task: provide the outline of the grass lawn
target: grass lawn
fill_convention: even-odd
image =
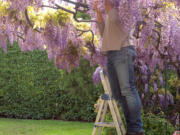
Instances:
[[[82,122],[72,122],[52,120],[32,120],[16,119],[12,119],[0,118],[0,135],[90,135],[92,132],[94,123]]]

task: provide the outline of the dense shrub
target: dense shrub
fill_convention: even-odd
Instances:
[[[146,113],[145,115],[142,109],[141,111],[141,115],[143,123],[143,128],[145,132],[146,135],[165,135],[166,133],[166,123],[167,125],[167,135],[172,135],[177,127],[176,128],[165,119],[163,114],[160,113],[159,115],[155,115],[151,113]],[[103,131],[103,135],[117,135],[117,133],[115,129],[116,128],[104,128]],[[126,125],[125,118],[123,114],[121,109],[119,109],[120,113],[122,117],[123,122],[125,126],[126,129],[127,126]],[[106,116],[106,121],[112,121],[112,118],[109,111],[108,112]]]
[[[21,52],[17,44],[13,46],[8,46],[8,51],[6,55],[0,48],[0,115],[2,116],[19,118],[42,119],[52,119],[75,120],[90,121],[94,121],[96,114],[94,111],[94,104],[100,94],[102,89],[100,85],[98,86],[93,85],[92,79],[92,74],[95,69],[90,67],[88,61],[84,60],[81,60],[81,66],[77,69],[73,70],[71,74],[69,74],[65,71],[59,70],[55,67],[54,63],[49,61],[46,52],[36,50],[33,52],[27,52],[25,53]]]

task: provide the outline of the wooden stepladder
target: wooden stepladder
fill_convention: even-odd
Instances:
[[[102,128],[105,127],[115,127],[118,135],[125,135],[126,133],[124,125],[119,112],[115,99],[112,99],[112,94],[108,78],[107,77],[104,73],[103,70],[101,70],[100,75],[102,84],[105,92],[101,97],[102,100],[100,104],[96,118],[96,121],[95,121],[93,130],[92,135],[101,135],[102,133]],[[105,117],[108,107],[108,105],[112,116],[113,122],[105,122]]]

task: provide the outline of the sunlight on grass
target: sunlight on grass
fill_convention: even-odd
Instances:
[[[14,119],[10,119],[0,118],[0,135],[90,135],[92,131],[93,127],[93,123],[83,122],[69,122],[65,121],[49,120],[28,120]]]

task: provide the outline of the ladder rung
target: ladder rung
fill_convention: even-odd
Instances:
[[[109,96],[109,94],[104,93],[101,97],[101,99],[106,100],[113,100],[113,98]]]
[[[115,127],[114,122],[99,122],[95,123],[95,126],[102,127]]]

